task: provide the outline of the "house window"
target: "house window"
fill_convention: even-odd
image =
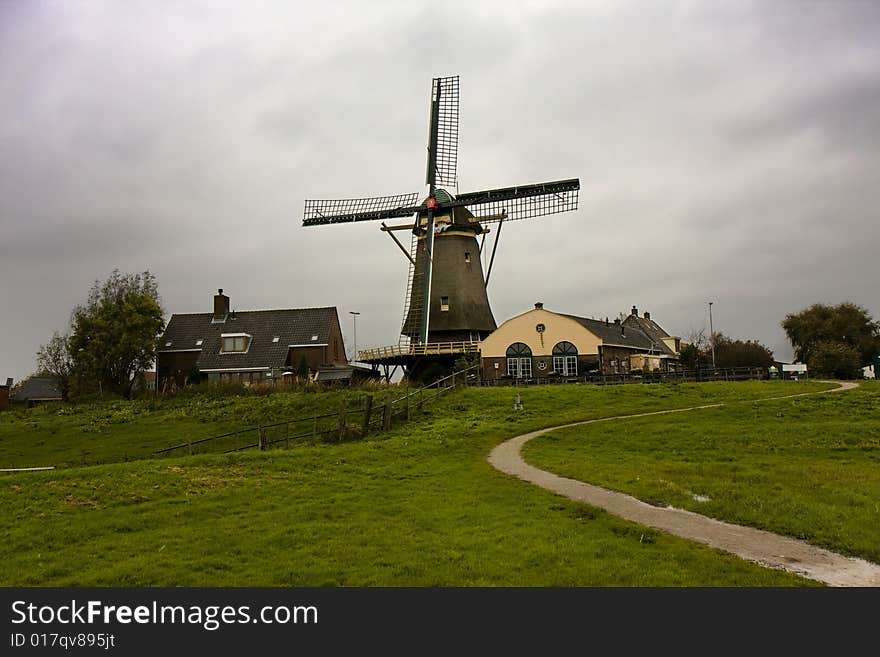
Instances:
[[[221,353],[245,353],[248,349],[251,336],[243,334],[237,334],[233,335],[221,335]]]
[[[449,297],[447,296],[441,296],[440,303],[440,310],[443,311],[449,311]]]
[[[516,378],[531,378],[532,374],[532,353],[530,348],[524,343],[518,342],[510,345],[506,351],[507,369],[507,375]]]
[[[567,341],[556,343],[552,351],[553,357],[553,371],[563,376],[577,376],[577,348],[571,343]]]

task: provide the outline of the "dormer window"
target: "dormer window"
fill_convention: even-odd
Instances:
[[[221,334],[221,353],[243,353],[248,351],[251,339],[250,335],[242,333],[235,334]]]

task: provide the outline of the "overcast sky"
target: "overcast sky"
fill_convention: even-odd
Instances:
[[[732,337],[761,340],[782,360],[792,357],[779,321],[811,303],[853,301],[880,317],[880,2],[510,2],[214,2],[40,2],[0,0],[0,377],[22,378],[34,370],[36,348],[68,323],[71,307],[85,300],[90,284],[114,271],[155,273],[166,313],[211,311],[212,295],[222,286],[238,310],[336,305],[350,350],[355,310],[359,348],[397,343],[408,263],[375,222],[303,229],[303,199],[423,192],[429,93],[434,76],[461,75],[460,192],[577,177],[582,185],[578,212],[512,223],[504,230],[488,292],[498,323],[543,302],[548,310],[605,318],[638,306],[674,335],[708,327],[708,301],[713,301],[714,328]]]

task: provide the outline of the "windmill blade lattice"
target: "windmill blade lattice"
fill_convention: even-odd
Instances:
[[[502,220],[509,221],[543,216],[576,210],[578,205],[578,192],[580,187],[578,179],[559,181],[461,194],[455,200],[455,204],[466,206],[480,223],[489,223]]]
[[[430,180],[430,151],[429,155],[429,178],[425,184],[431,184],[454,187],[457,181],[457,160],[459,125],[459,76],[434,78],[432,92],[432,122],[435,109],[433,105],[436,104],[436,125],[433,126],[436,131],[436,135],[429,135],[429,150],[434,139],[436,139],[434,180]]]
[[[350,199],[305,200],[303,226],[310,226],[396,218],[409,216],[418,211],[418,193]]]

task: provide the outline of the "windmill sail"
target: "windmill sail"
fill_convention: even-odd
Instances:
[[[579,179],[566,180],[461,194],[455,199],[455,204],[466,206],[474,215],[477,221],[484,223],[503,220],[514,220],[538,217],[576,210],[578,203]]]
[[[457,161],[459,122],[459,76],[434,78],[432,86],[431,109],[429,129],[428,159],[426,184],[453,187],[457,184]]]
[[[352,222],[407,217],[418,211],[418,193],[409,194],[349,199],[311,200],[306,200],[303,219],[303,226],[310,226]]]

